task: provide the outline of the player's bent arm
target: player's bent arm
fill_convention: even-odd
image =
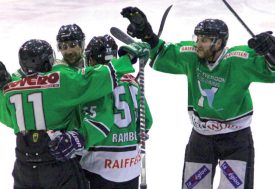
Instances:
[[[151,50],[151,59],[153,60],[150,64],[151,67],[156,70],[159,71],[167,73],[176,74],[187,74],[188,66],[188,65],[193,63],[194,61],[198,61],[198,59],[194,45],[194,42],[190,41],[187,41],[174,44],[170,43],[165,43],[162,39],[161,41],[160,39],[158,44],[155,48]]]
[[[117,85],[118,78],[123,74],[133,72],[134,70],[131,63],[129,58],[126,56],[124,56],[119,59],[115,60],[115,59],[108,65],[101,65],[97,67],[93,68],[94,67],[88,67],[77,72],[72,70],[66,65],[58,65],[54,66],[52,72],[56,72],[56,74],[60,74],[61,82],[62,86],[67,86],[65,90],[59,92],[57,98],[64,98],[69,100],[65,102],[70,104],[70,106],[76,106],[82,104],[88,103],[111,93]]]
[[[83,118],[82,124],[79,130],[79,131],[84,137],[86,142],[85,144],[85,148],[87,149],[92,146],[93,146],[98,143],[105,139],[108,135],[114,123],[113,103],[112,98],[112,93],[110,93],[110,95],[104,97],[99,100],[90,103],[83,108],[84,120]]]
[[[107,137],[110,132],[111,127],[113,124],[110,125],[103,122],[96,121],[91,119],[84,118],[83,122],[79,130],[78,131],[85,139],[85,149],[88,149],[98,143],[102,141]]]
[[[251,82],[257,82],[274,83],[275,81],[275,66],[272,65],[268,62],[266,60],[264,57],[264,56],[259,55],[253,50],[246,46],[242,46],[241,48],[243,48],[244,52],[248,53],[248,57],[246,61],[242,64],[243,72],[245,74],[247,74],[247,79],[248,77]]]

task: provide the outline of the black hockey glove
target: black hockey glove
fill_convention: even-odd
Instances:
[[[129,19],[130,23],[127,28],[127,32],[130,36],[135,37],[150,44],[151,48],[154,48],[157,44],[159,39],[157,35],[154,33],[150,24],[147,20],[146,16],[141,10],[136,7],[127,7],[122,9],[121,15]]]
[[[275,48],[275,37],[271,35],[272,33],[271,31],[267,31],[259,34],[252,38],[248,40],[248,46],[253,49],[256,50],[254,51],[260,55],[268,55],[266,54],[274,52]]]
[[[6,69],[5,65],[0,61],[0,89],[2,89],[4,85],[5,85],[9,82],[11,81],[11,77],[7,70]]]
[[[136,42],[131,44],[122,46],[119,48],[118,53],[119,56],[124,56],[122,55],[128,54],[130,57],[132,61],[132,63],[136,63],[137,59],[137,58],[142,59],[140,58],[148,60],[149,59],[150,51],[150,47],[148,43],[144,42]]]
[[[56,160],[63,161],[70,160],[68,159],[72,158],[76,157],[77,153],[80,153],[84,148],[84,139],[78,132],[74,131],[65,131],[67,132],[61,131],[56,131],[52,133],[49,132],[48,134],[51,139],[49,143],[50,153],[54,156]]]

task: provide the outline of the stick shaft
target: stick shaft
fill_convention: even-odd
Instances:
[[[250,30],[250,29],[245,23],[239,16],[235,11],[226,0],[222,0],[227,7],[234,15],[238,20],[245,28],[252,37],[255,37],[254,33]]]

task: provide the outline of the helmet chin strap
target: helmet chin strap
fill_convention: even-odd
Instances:
[[[215,50],[215,45],[217,41],[217,38],[215,37],[212,42],[211,45],[210,49],[212,53],[212,56],[208,58],[207,57],[207,61],[211,64],[216,62],[216,60],[214,60],[215,56],[216,56],[217,52],[221,50],[221,48],[220,48],[217,50]]]
[[[76,67],[81,68],[86,67],[86,63],[85,58],[84,59],[81,55],[77,61],[73,63],[73,66]]]

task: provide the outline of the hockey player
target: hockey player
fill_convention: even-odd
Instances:
[[[77,132],[73,130],[68,130],[68,126],[75,125],[76,131],[80,123],[74,113],[80,104],[94,100],[111,92],[117,84],[117,77],[133,70],[129,56],[125,56],[97,69],[90,68],[84,69],[78,72],[74,71],[65,64],[59,64],[52,67],[54,60],[54,53],[51,47],[46,41],[40,40],[30,40],[23,44],[19,51],[19,62],[22,70],[27,77],[12,78],[14,80],[3,87],[3,97],[11,119],[13,128],[17,138],[16,149],[16,160],[13,173],[15,189],[40,188],[57,188],[62,189],[81,188],[86,188],[86,181],[82,174],[78,162],[74,157],[75,153],[83,149],[84,141],[83,137]],[[144,56],[143,50],[146,46],[140,47],[139,51],[129,51],[128,53],[135,57]]]
[[[151,46],[151,58],[156,60],[150,65],[155,70],[168,73],[177,74],[186,74],[188,81],[188,111],[193,125],[193,129],[185,152],[185,162],[183,172],[183,177],[182,188],[187,189],[211,189],[215,172],[216,165],[219,163],[221,170],[220,189],[234,188],[243,189],[253,189],[254,163],[254,148],[250,126],[252,117],[253,109],[251,97],[249,91],[249,85],[253,82],[275,82],[275,38],[268,32],[264,32],[256,36],[248,41],[248,45],[238,46],[231,48],[226,48],[226,44],[229,36],[227,25],[222,21],[217,19],[206,19],[200,22],[195,28],[194,33],[196,37],[196,41],[184,41],[174,44],[166,42],[158,38],[152,29],[144,13],[135,7],[127,7],[122,10],[121,14],[130,20],[130,24],[127,29],[128,34],[148,42]]]
[[[87,149],[88,148],[106,137],[113,123],[112,96],[110,91],[110,94],[95,100],[83,105],[79,106],[79,110],[75,112],[79,117],[82,123],[82,127],[79,131],[86,139],[85,145]],[[56,64],[60,64],[61,63],[66,64],[73,70],[79,70],[84,68],[87,66],[84,51],[84,44],[85,36],[81,29],[78,25],[74,24],[69,24],[67,25],[63,25],[59,30],[56,38],[57,40],[57,46],[63,57],[61,61],[57,59]],[[86,119],[91,117],[94,119]],[[69,45],[73,43],[75,45]]]
[[[114,121],[113,126],[108,132],[107,138],[95,144],[90,148],[88,153],[83,156],[81,160],[81,164],[90,183],[90,188],[105,189],[138,189],[139,177],[141,169],[140,160],[140,152],[138,144],[139,130],[139,94],[140,96],[139,86],[132,75],[126,74],[120,80],[117,87],[114,90],[112,96],[114,100],[110,102],[113,108],[114,114]],[[105,65],[112,59],[117,57],[117,45],[113,38],[109,35],[105,35],[92,38],[85,50],[87,61],[89,64],[95,66],[95,68]],[[146,130],[148,131],[152,124],[152,117],[148,106],[146,103]],[[85,117],[89,122],[93,122],[96,117]]]
[[[82,128],[79,132],[89,139],[86,143],[86,149],[88,149],[106,138],[110,132],[112,126],[114,122],[113,97],[112,93],[111,93],[101,98],[83,105],[82,110],[82,117],[84,117],[82,124]],[[106,36],[106,44],[109,48],[107,53],[104,54],[107,56],[101,57],[102,61],[106,62],[106,64],[114,58],[116,58],[116,54],[118,47],[114,40],[110,36]],[[91,49],[91,42],[88,46],[84,55],[85,59],[86,57],[87,66],[95,66],[95,63],[90,60],[89,53],[92,51],[99,51],[104,50],[103,46],[93,46]],[[93,40],[95,39],[97,38],[93,38]]]
[[[58,50],[60,51],[63,57],[62,61],[74,68],[82,68],[86,66],[86,61],[83,55],[85,43],[85,34],[83,33],[81,28],[76,24],[70,24],[66,25],[62,25],[60,28],[56,37]],[[60,60],[56,62],[56,63],[60,63]]]

